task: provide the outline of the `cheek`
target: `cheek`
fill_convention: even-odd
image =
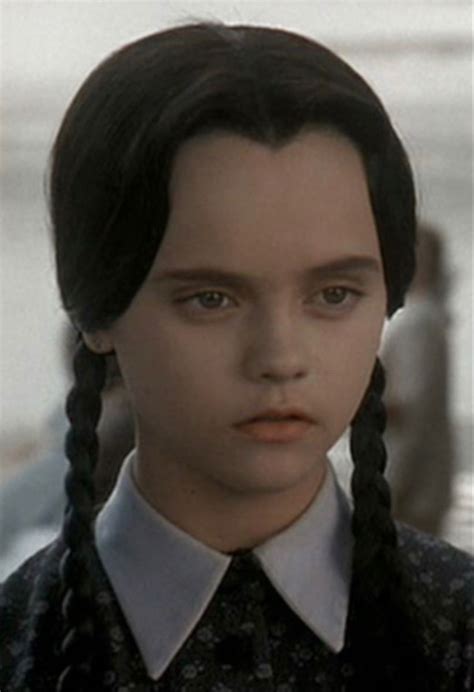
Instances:
[[[350,418],[357,409],[369,383],[379,348],[381,332],[384,318],[382,311],[379,318],[358,325],[339,334],[339,338],[333,340],[331,348],[327,347],[326,371],[327,375],[325,393],[329,397],[333,408],[340,411],[342,415]]]
[[[360,368],[365,369],[375,358],[379,348],[384,318],[384,314],[381,312],[363,319],[356,319],[338,324],[325,332],[324,354],[332,364],[346,365],[352,371]]]
[[[184,335],[177,329],[171,329],[157,324],[153,333],[149,333],[138,343],[130,343],[118,350],[119,360],[123,362],[124,377],[133,397],[137,411],[148,416],[159,412],[168,418],[179,415],[185,415],[192,409],[196,417],[196,400],[212,402],[225,388],[224,377],[225,361],[228,355],[216,339],[196,334],[196,339],[188,332]],[[135,358],[137,353],[141,354],[139,358]]]

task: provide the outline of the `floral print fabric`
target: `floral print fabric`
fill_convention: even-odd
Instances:
[[[95,689],[117,692],[341,692],[351,680],[352,669],[341,656],[334,653],[306,626],[276,592],[249,551],[234,557],[216,594],[196,627],[159,680],[155,681],[148,676],[141,657],[98,559],[92,565],[92,577],[96,586],[96,611],[99,627],[97,646],[99,675]],[[439,692],[472,692],[474,652],[474,560],[444,543],[400,526],[400,543],[405,569],[413,585],[413,600],[425,615],[424,648],[439,670]],[[61,543],[57,542],[30,559],[5,583],[0,600],[0,689],[4,692],[52,692],[58,673],[58,654],[61,632],[58,574],[58,566],[63,550]],[[34,666],[34,685],[28,687],[28,672]]]

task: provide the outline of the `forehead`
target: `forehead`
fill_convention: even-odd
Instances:
[[[372,254],[378,258],[378,242],[362,160],[355,146],[347,139],[334,131],[303,131],[280,147],[273,147],[233,134],[220,132],[196,137],[185,143],[178,152],[173,166],[170,183],[170,215],[164,239],[157,257],[158,264],[213,262],[221,263],[258,272],[296,268],[303,262],[326,262],[348,254]]]

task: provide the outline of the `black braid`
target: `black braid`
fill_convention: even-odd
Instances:
[[[354,506],[352,529],[356,544],[353,566],[355,575],[363,575],[365,585],[377,599],[383,587],[383,581],[381,577],[393,568],[397,539],[395,526],[390,513],[391,505],[389,485],[383,475],[386,465],[386,452],[383,438],[386,422],[386,416],[382,398],[385,382],[384,370],[378,359],[373,370],[372,378],[364,399],[352,423],[351,440],[351,450],[354,466],[351,484]],[[366,535],[372,536],[370,541],[363,540]],[[364,549],[360,550],[361,542]]]
[[[106,368],[105,357],[91,352],[80,340],[74,358],[74,369],[75,383],[67,398],[66,412],[70,422],[70,428],[66,437],[66,453],[70,463],[65,482],[68,501],[63,526],[63,539],[66,546],[66,551],[60,565],[60,572],[63,591],[62,610],[65,623],[65,632],[61,648],[61,673],[56,686],[56,692],[77,692],[92,689],[91,685],[93,673],[92,657],[94,633],[92,594],[88,568],[93,540],[92,522],[94,517],[94,488],[93,475],[98,455],[98,440],[96,430],[101,411],[101,392],[105,384]]]
[[[390,512],[391,506],[389,486],[383,475],[386,464],[386,451],[382,436],[385,428],[386,414],[382,400],[385,378],[382,364],[377,359],[367,392],[352,423],[351,450],[354,466],[351,484],[354,503],[352,529],[355,540],[353,559],[353,574],[349,628],[351,639],[347,647],[351,664],[355,667],[354,690],[402,690],[419,692],[435,689],[432,685],[431,671],[425,669],[415,614],[410,601],[408,587],[402,575],[398,546],[397,531]]]

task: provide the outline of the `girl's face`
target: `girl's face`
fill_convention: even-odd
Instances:
[[[304,131],[277,150],[233,134],[220,132],[196,137],[183,144],[175,160],[170,183],[170,216],[166,234],[149,274],[129,308],[108,331],[101,334],[103,348],[115,348],[135,412],[140,477],[166,491],[166,479],[174,478],[202,492],[253,495],[291,491],[313,486],[325,468],[326,454],[350,422],[367,387],[377,351],[386,307],[386,293],[378,240],[360,155],[347,139],[327,131]],[[288,424],[289,436],[278,441],[256,438],[237,425],[270,409],[300,408],[313,422],[296,430]],[[261,424],[260,436],[273,433]]]

